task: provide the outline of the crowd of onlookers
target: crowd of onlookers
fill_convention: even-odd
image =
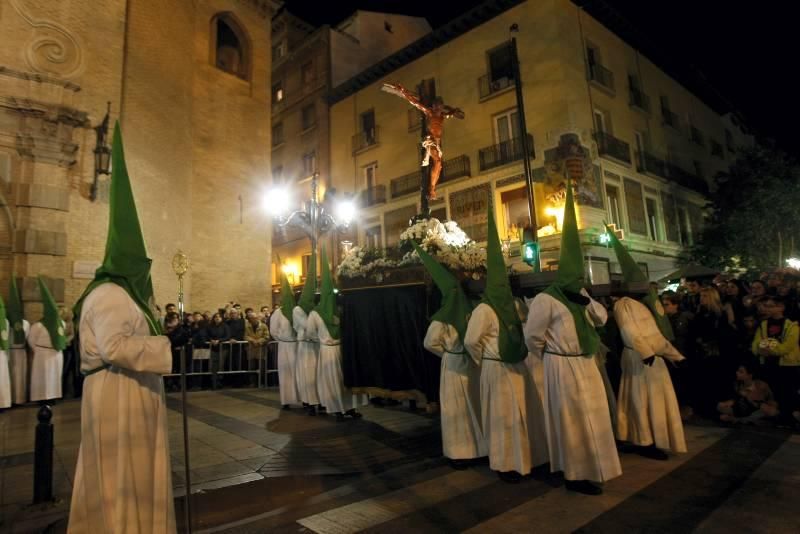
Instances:
[[[694,414],[731,423],[769,423],[795,426],[800,425],[800,384],[800,273],[788,269],[780,272],[765,273],[758,279],[747,281],[721,276],[703,279],[688,279],[675,291],[662,291],[661,302],[671,323],[676,348],[688,359],[684,364],[670,369],[673,383],[683,416],[687,418]],[[614,361],[609,361],[609,372],[613,373]],[[610,339],[609,344],[613,346],[616,340]]]

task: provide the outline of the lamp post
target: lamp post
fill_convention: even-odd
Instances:
[[[100,174],[106,175],[110,175],[110,166],[111,150],[106,143],[106,138],[108,133],[110,109],[110,100],[107,104],[107,112],[102,122],[98,126],[94,127],[96,134],[96,145],[94,151],[94,175],[92,184],[90,190],[90,200],[94,202],[97,198],[99,179]]]
[[[319,239],[333,229],[347,230],[355,215],[355,205],[352,199],[340,199],[336,204],[336,214],[329,212],[326,208],[325,203],[320,203],[318,199],[318,172],[312,176],[311,185],[311,198],[305,202],[304,209],[294,211],[287,214],[286,209],[291,203],[288,191],[277,188],[268,193],[265,199],[267,207],[272,213],[273,219],[280,228],[294,227],[303,231],[310,240],[312,251],[316,253]]]

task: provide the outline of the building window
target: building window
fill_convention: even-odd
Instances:
[[[521,138],[521,133],[519,121],[519,115],[516,109],[496,116],[494,118],[495,140],[497,144],[507,143],[513,139],[517,139]]]
[[[282,102],[284,99],[285,95],[282,81],[280,81],[272,86],[272,103],[275,104]]]
[[[606,134],[611,134],[610,123],[608,115],[605,111],[595,108],[593,112],[594,116],[595,124],[596,131],[601,135]]]
[[[364,167],[365,189],[369,190],[373,189],[377,184],[377,170],[378,166],[377,162],[368,165]]]
[[[504,87],[508,86],[514,78],[512,59],[512,50],[510,44],[507,42],[487,52],[487,57],[489,69],[489,82]]]
[[[391,211],[385,213],[384,218],[384,222],[386,233],[386,248],[398,245],[401,233],[408,228],[410,219],[417,214],[417,205],[411,205]]]
[[[671,110],[669,101],[667,96],[660,96],[660,104],[663,124],[671,127],[676,130],[679,129],[680,124],[677,115]]]
[[[273,63],[281,59],[287,55],[288,49],[287,41],[283,40],[272,47],[272,57]]]
[[[614,80],[613,73],[608,69],[604,67],[602,61],[598,47],[591,44],[587,44],[586,49],[586,60],[589,80],[595,82],[609,90],[614,91]]]
[[[315,79],[314,66],[312,61],[308,61],[301,66],[301,79],[303,84],[307,84],[312,82]]]
[[[606,189],[607,205],[607,214],[609,219],[608,223],[616,225],[617,228],[622,228],[622,214],[620,204],[620,196],[619,189],[617,186],[606,184],[605,191]]]
[[[518,240],[520,229],[529,226],[528,201],[526,190],[526,186],[508,191],[501,192],[501,202],[503,213],[503,217],[505,224],[505,234],[507,239]]]
[[[302,126],[303,130],[307,130],[315,126],[317,122],[317,118],[316,109],[314,104],[310,104],[302,109]]]
[[[624,178],[624,191],[628,217],[629,228],[631,232],[641,235],[648,235],[648,228],[647,217],[645,212],[642,188],[641,184],[628,178]]]
[[[364,134],[367,146],[375,143],[375,129],[376,123],[374,110],[372,109],[360,114],[360,121],[361,131]]]
[[[248,40],[245,32],[230,13],[224,13],[213,17],[212,22],[212,36],[213,64],[219,69],[245,80],[249,79],[249,65],[250,61]]]
[[[365,248],[381,248],[381,226],[379,225],[365,229]]]
[[[647,223],[648,235],[652,240],[656,241],[660,240],[659,229],[659,221],[656,198],[646,197],[645,202],[645,206],[647,214]]]
[[[317,151],[313,150],[303,155],[303,165],[304,177],[311,176],[317,172],[317,167],[316,152]]]
[[[666,237],[667,241],[676,242],[680,242],[680,228],[673,195],[662,192],[661,194],[664,219],[664,225],[666,232]]]
[[[282,122],[280,122],[272,126],[272,146],[274,147],[279,145],[283,143],[284,141],[283,127]]]
[[[688,212],[685,207],[678,207],[677,210],[679,234],[680,243],[684,246],[691,246],[693,243],[690,227]]]

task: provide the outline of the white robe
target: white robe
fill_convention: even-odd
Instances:
[[[297,344],[294,331],[290,320],[285,317],[281,309],[277,309],[271,314],[269,327],[271,336],[278,341],[278,350],[277,359],[280,395],[282,405],[289,405],[299,403],[300,399],[297,386],[296,376]]]
[[[440,404],[443,453],[445,457],[456,460],[480,458],[487,455],[487,448],[481,427],[480,394],[480,369],[465,350],[456,329],[451,325],[432,320],[424,340],[424,347],[441,358],[440,389]]]
[[[481,401],[482,429],[487,443],[491,470],[502,472],[515,471],[523,475],[530,473],[537,460],[546,461],[542,456],[544,444],[533,442],[533,385],[531,375],[524,362],[510,364],[500,361],[498,344],[499,322],[494,310],[487,304],[481,303],[473,311],[465,335],[464,346],[474,360],[481,368]]]
[[[0,349],[0,409],[2,409],[10,407],[12,403],[12,395],[8,351]],[[6,327],[5,331],[9,341],[11,333],[9,329],[10,327],[8,320],[6,318]]]
[[[573,317],[564,305],[546,293],[540,293],[531,302],[524,330],[525,340],[532,357],[544,359],[544,406],[551,467],[551,471],[563,471],[566,480],[588,480],[600,482],[619,476],[621,472],[604,384],[594,356],[582,357],[559,356],[548,351],[563,354],[580,354],[581,350]],[[606,323],[607,314],[602,305],[592,300],[586,308],[589,316],[595,325]]]
[[[113,283],[105,283],[93,290],[84,300],[79,326],[81,349],[81,371],[86,373],[110,363],[110,368],[87,375],[84,384],[81,411],[81,444],[76,468],[68,531],[75,534],[125,533],[158,534],[175,532],[175,525],[167,416],[162,375],[171,372],[172,358],[169,339],[165,336],[151,336],[145,316],[124,290]]]
[[[23,330],[25,335],[26,341],[20,344],[13,344],[14,336],[13,332],[9,332],[10,338],[10,348],[9,352],[10,362],[9,366],[10,370],[12,389],[12,399],[14,404],[25,404],[28,399],[28,363],[27,340],[30,330],[30,323],[23,319]]]
[[[354,397],[351,391],[345,387],[342,368],[342,358],[340,340],[332,338],[324,321],[316,311],[311,311],[308,317],[306,335],[310,338],[319,341],[319,348],[317,376],[317,388],[320,404],[326,407],[327,411],[331,413],[343,413],[355,408]]]
[[[53,348],[50,335],[43,323],[37,322],[31,328],[28,337],[28,343],[32,350],[30,386],[30,401],[36,401],[58,399],[62,397],[62,387],[63,353]]]
[[[293,326],[297,336],[297,365],[296,369],[298,389],[301,401],[310,405],[319,405],[320,403],[317,386],[318,344],[309,340],[306,332],[308,317],[304,310],[297,305],[293,310]]]
[[[679,407],[669,373],[664,360],[680,361],[685,359],[661,333],[648,306],[625,296],[614,305],[614,313],[625,346],[621,358],[622,374],[619,393],[617,425],[619,439],[643,446],[654,445],[659,448],[681,453],[687,450]],[[645,365],[641,361],[653,355],[657,355],[652,366]]]

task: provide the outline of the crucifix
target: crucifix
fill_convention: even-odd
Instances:
[[[433,200],[437,199],[435,188],[441,174],[442,168],[443,154],[441,146],[441,140],[444,120],[452,117],[463,119],[465,115],[461,109],[445,105],[440,97],[433,98],[430,104],[425,103],[420,96],[409,91],[399,83],[384,83],[381,89],[386,92],[399,96],[420,111],[424,117],[424,137],[422,141],[422,148],[426,151],[421,166],[426,167],[430,166],[430,177],[427,189],[424,193],[423,200]],[[423,202],[423,206],[427,206],[427,202]]]

